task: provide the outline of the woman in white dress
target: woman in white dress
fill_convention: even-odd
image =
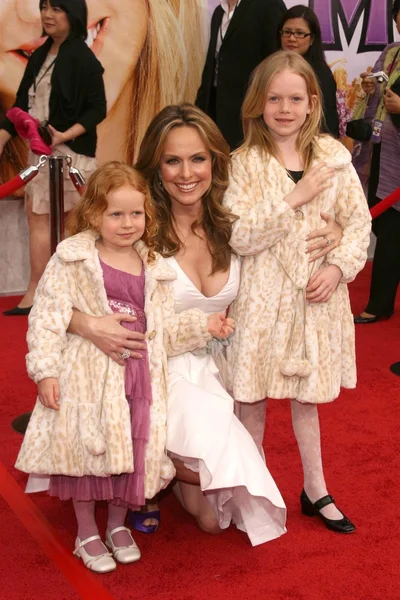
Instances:
[[[228,185],[229,148],[215,124],[201,111],[192,105],[168,106],[152,121],[141,145],[137,167],[143,173],[151,187],[160,229],[155,240],[156,249],[176,273],[176,279],[170,282],[174,290],[176,312],[195,307],[209,314],[219,312],[224,315],[239,289],[240,259],[231,253],[229,242],[234,216],[222,206],[223,195]],[[239,529],[246,531],[252,544],[257,545],[276,538],[285,533],[286,509],[282,498],[251,436],[235,416],[233,398],[225,391],[213,354],[218,351],[216,340],[211,340],[207,348],[168,358],[168,386],[167,447],[177,472],[174,490],[183,507],[193,515],[202,529],[214,533],[220,532],[233,522]],[[74,331],[90,338],[97,345],[101,345],[110,355],[110,317],[102,317],[90,331],[75,320]],[[115,346],[114,353],[122,353],[123,349]],[[217,354],[216,361],[222,363],[221,356]]]

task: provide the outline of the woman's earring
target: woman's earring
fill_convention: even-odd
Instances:
[[[159,177],[158,182],[161,188],[164,189],[163,182],[161,175],[159,175]]]

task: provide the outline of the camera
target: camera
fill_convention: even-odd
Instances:
[[[366,76],[366,79],[370,79],[374,78],[378,81],[377,82],[381,84],[382,83],[385,81],[387,83],[389,79],[387,74],[385,72],[381,71],[374,73],[372,73]]]

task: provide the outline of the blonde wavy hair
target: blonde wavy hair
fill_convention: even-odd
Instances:
[[[205,233],[212,258],[212,273],[228,270],[232,254],[229,244],[232,231],[232,225],[236,218],[230,211],[223,206],[223,198],[229,182],[229,170],[230,162],[229,147],[215,123],[202,111],[192,104],[184,103],[183,104],[167,106],[152,120],[143,138],[136,166],[146,179],[151,189],[153,201],[156,211],[158,231],[153,241],[155,249],[165,257],[176,255],[183,246],[176,231],[171,206],[171,200],[160,179],[160,164],[166,139],[171,130],[178,128],[189,127],[196,129],[212,158],[212,184],[203,197],[203,214],[191,225],[194,233],[201,227]]]
[[[268,90],[274,77],[284,71],[289,71],[301,76],[305,80],[311,110],[299,132],[296,142],[296,148],[304,162],[304,171],[308,169],[311,163],[316,136],[320,135],[323,116],[321,91],[313,69],[301,55],[295,52],[278,51],[260,63],[253,72],[248,90],[246,94],[242,108],[242,119],[244,134],[244,142],[237,152],[246,151],[253,147],[260,149],[266,156],[273,156],[282,162],[279,149],[268,129],[263,117],[263,113]]]
[[[145,198],[144,205],[146,227],[142,239],[149,248],[149,261],[154,260],[154,247],[153,240],[157,233],[157,226],[155,216],[155,210],[151,198],[149,187],[144,177],[137,169],[118,161],[111,161],[98,168],[89,179],[83,197],[70,213],[67,223],[68,234],[73,235],[88,230],[99,231],[96,224],[108,207],[107,195],[124,186],[130,186],[143,194]]]
[[[204,0],[147,0],[148,18],[148,30],[146,39],[132,76],[131,111],[126,150],[126,159],[131,165],[135,162],[140,144],[149,123],[158,112],[167,105],[183,102],[193,102],[199,86],[205,58],[208,19]]]

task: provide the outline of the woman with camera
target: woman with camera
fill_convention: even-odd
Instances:
[[[103,67],[86,44],[87,33],[87,8],[85,0],[40,0],[39,5],[41,17],[42,35],[48,37],[30,56],[20,84],[14,106],[26,111],[41,122],[48,122],[49,136],[54,155],[70,155],[74,166],[78,168],[86,179],[97,167],[95,156],[97,139],[96,126],[106,117],[106,101],[103,80]],[[39,174],[25,188],[25,203],[29,228],[29,236],[31,277],[26,294],[17,307],[5,312],[8,316],[29,314],[37,284],[50,257],[48,179],[47,170],[41,167]],[[0,125],[0,157],[6,144],[16,133],[13,123],[6,117]],[[66,211],[70,210],[80,197],[68,177],[65,181],[64,207]],[[28,161],[31,165],[38,163],[38,157],[29,152]]]
[[[368,186],[368,203],[371,207],[400,187],[400,42],[387,45],[373,68],[373,75],[382,71],[387,77],[370,76],[367,72],[361,74],[363,91],[369,96],[364,119],[365,124],[371,123],[372,135],[365,141],[354,145],[353,162],[363,184]],[[394,311],[396,295],[400,277],[400,200],[373,221],[372,229],[377,238],[373,264],[369,299],[365,310],[354,318],[355,323],[360,324],[372,323],[384,318],[390,318]],[[394,0],[392,15],[400,33],[400,0]]]

